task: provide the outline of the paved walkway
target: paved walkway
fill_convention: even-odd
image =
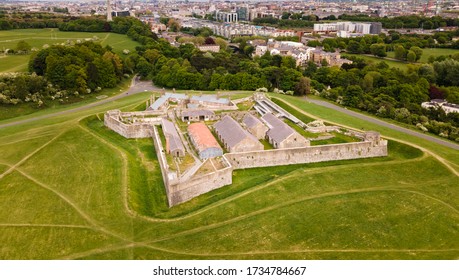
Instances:
[[[344,108],[328,102],[320,100],[304,97],[307,101],[314,104],[332,109],[343,113],[366,121],[398,131],[414,136],[436,143],[454,149],[459,150],[459,145],[430,135],[415,131],[396,125],[387,122],[376,118],[372,117],[353,111]]]

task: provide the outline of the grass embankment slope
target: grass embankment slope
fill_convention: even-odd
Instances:
[[[124,48],[134,52],[136,46],[141,45],[127,37],[126,35],[106,32],[99,33],[81,32],[63,32],[56,29],[20,29],[18,30],[0,31],[0,50],[15,49],[18,42],[22,40],[26,42],[33,48],[42,49],[45,44],[50,45],[64,43],[71,41],[75,42],[77,40],[85,41],[87,39],[93,39],[95,35],[99,39],[95,41],[98,42],[104,46],[109,45],[113,48],[113,51],[124,57],[123,52]],[[0,55],[0,73],[11,72],[27,72],[30,55]]]
[[[419,145],[424,151],[394,142],[390,143],[390,157],[384,158],[344,161],[235,171],[232,185],[211,192],[171,209],[167,208],[164,187],[151,139],[127,140],[105,128],[100,119],[105,111],[112,108],[131,109],[144,102],[148,93],[128,97],[90,109],[19,126],[0,129],[0,227],[0,259],[322,259],[457,259],[459,255],[459,201],[458,176],[433,156],[441,157],[457,172],[459,168],[459,155],[457,151],[352,118],[292,97],[278,97],[321,119],[354,127],[377,130],[388,136]]]

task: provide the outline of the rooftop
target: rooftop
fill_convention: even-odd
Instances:
[[[168,136],[167,139],[169,145],[169,149],[172,151],[178,149],[183,150],[184,152],[185,149],[181,140],[173,123],[164,118],[161,121],[162,128],[165,135]]]
[[[223,140],[230,148],[235,146],[248,137],[252,140],[258,142],[258,140],[251,134],[241,127],[241,125],[232,118],[226,114],[221,120],[217,122],[214,126],[216,130]]]
[[[260,124],[262,124],[262,122],[257,118],[251,114],[246,114],[244,117],[243,121],[246,126],[250,128],[254,127]]]
[[[188,126],[188,132],[191,138],[193,139],[197,149],[200,151],[203,151],[209,148],[221,148],[218,143],[214,136],[212,134],[207,126],[203,123],[194,123]]]
[[[268,113],[262,116],[262,120],[266,122],[267,126],[270,128],[267,134],[267,135],[275,141],[279,143],[281,142],[287,138],[295,132],[293,129],[278,118],[271,114],[272,113]]]
[[[201,110],[190,110],[184,111],[182,112],[182,116],[194,117],[199,116],[206,115],[210,116],[211,114],[212,116],[216,114],[212,111],[203,109]]]
[[[202,95],[200,96],[192,96],[190,101],[203,102],[215,103],[227,105],[230,103],[230,100],[226,98],[220,98],[215,95]]]

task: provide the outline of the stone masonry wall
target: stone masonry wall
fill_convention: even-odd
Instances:
[[[169,184],[168,189],[168,201],[170,207],[187,201],[202,194],[206,193],[212,190],[228,185],[232,185],[232,172],[233,168],[229,167],[201,176],[195,177],[190,178],[188,181],[175,184]]]
[[[168,175],[169,171],[168,166],[158,131],[155,125],[160,123],[160,119],[149,118],[147,122],[135,122],[131,124],[126,124],[121,121],[121,117],[132,117],[135,115],[127,115],[118,111],[110,111],[105,114],[104,122],[107,127],[127,138],[143,138],[152,137],[159,162],[168,199],[169,207],[182,203],[202,194],[221,187],[232,184],[232,173],[233,169],[240,169],[317,162],[363,158],[387,156],[387,140],[380,140],[378,133],[367,133],[364,142],[294,148],[248,152],[234,153],[228,153],[223,156],[226,162],[227,167],[208,174],[193,177],[184,182],[170,179]]]
[[[116,117],[107,113],[106,113],[104,117],[104,125],[113,130],[126,138],[147,138],[151,136],[152,129],[152,125],[149,123],[142,123],[140,122],[132,124],[126,124],[121,121]]]
[[[328,161],[375,157],[387,156],[387,140],[380,140],[379,143],[369,142],[370,141],[363,142],[328,145],[314,146],[299,148],[294,148],[278,150],[270,150],[250,152],[240,153],[229,153],[224,155],[234,169],[240,169],[271,166],[295,164],[321,162]]]

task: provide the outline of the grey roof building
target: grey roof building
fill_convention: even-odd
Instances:
[[[190,102],[195,104],[197,103],[198,104],[214,106],[219,106],[230,105],[231,103],[229,99],[225,98],[219,98],[218,96],[214,95],[204,95],[200,96],[193,96],[190,98]]]
[[[249,132],[257,138],[260,139],[265,139],[267,131],[268,131],[268,127],[256,117],[251,114],[246,114],[243,119],[243,123]]]
[[[185,156],[185,149],[182,142],[180,137],[173,123],[164,118],[161,121],[161,123],[162,129],[166,139],[166,152],[176,157],[181,157]]]
[[[216,117],[214,112],[209,110],[201,109],[202,110],[193,110],[181,111],[181,117],[182,121],[186,122],[191,121],[203,121],[214,120]]]
[[[267,135],[268,140],[276,149],[283,148],[305,147],[310,145],[310,142],[285,123],[271,113],[267,113],[260,118],[265,122],[269,129]]]
[[[215,131],[227,150],[230,152],[242,152],[263,150],[264,146],[251,134],[241,127],[241,125],[232,118],[229,115],[225,116],[219,121],[214,125]]]
[[[224,155],[223,154],[223,151],[217,141],[208,128],[204,123],[194,123],[188,126],[188,133],[191,141],[195,147],[198,152],[200,158],[205,159]]]

